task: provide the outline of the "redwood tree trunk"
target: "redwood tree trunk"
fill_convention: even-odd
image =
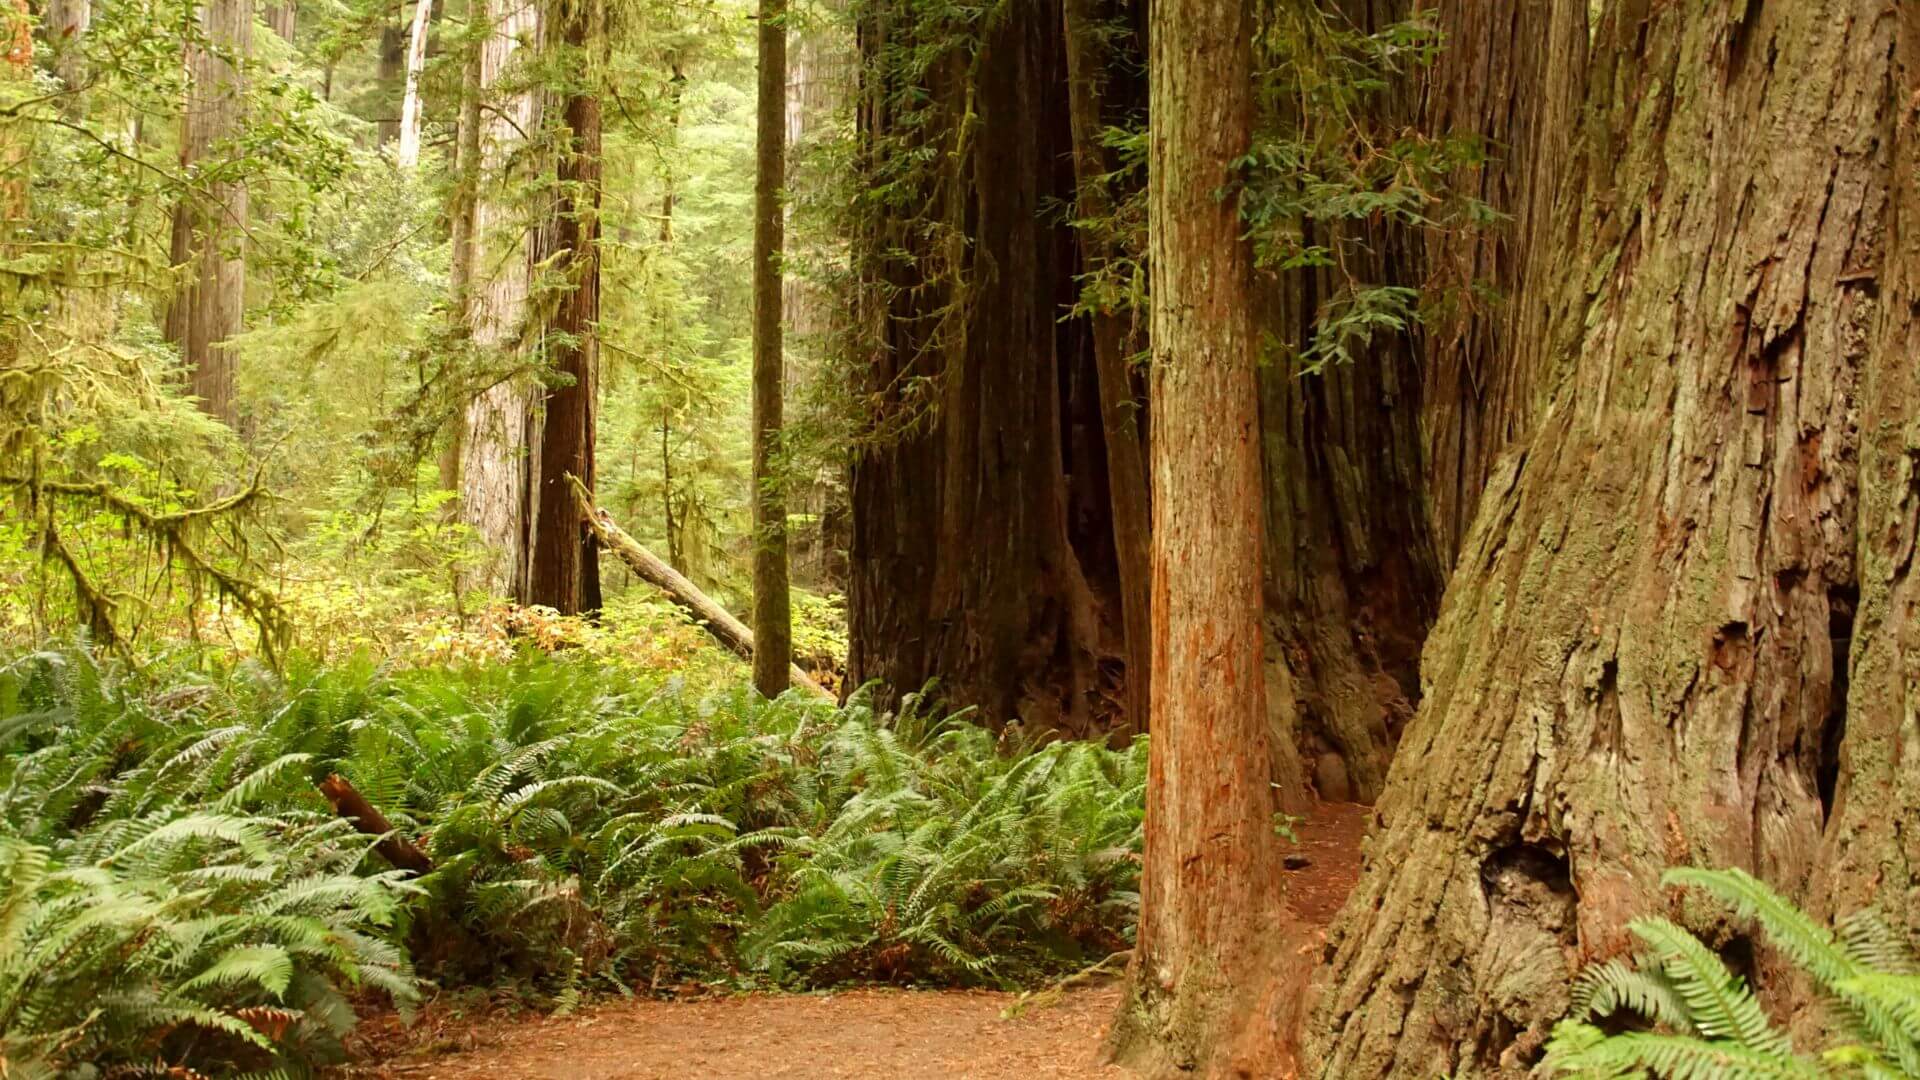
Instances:
[[[242,328],[246,271],[243,252],[249,195],[242,181],[214,179],[183,195],[172,215],[171,260],[183,276],[166,317],[166,336],[180,347],[189,373],[190,389],[205,412],[228,423],[234,423],[234,356],[224,343]],[[200,27],[209,46],[187,45],[189,88],[182,123],[180,158],[183,170],[205,160],[219,143],[238,135],[243,106],[244,74],[228,58],[244,59],[250,52],[253,18],[249,0],[207,0],[200,9]]]
[[[471,220],[465,242],[470,245],[466,308],[470,338],[477,347],[491,351],[501,375],[467,406],[461,445],[461,515],[475,530],[488,558],[476,584],[501,595],[525,596],[532,478],[528,453],[533,420],[533,381],[514,361],[524,355],[529,287],[537,240],[512,196],[523,142],[538,124],[539,100],[530,89],[502,93],[500,87],[518,65],[523,41],[538,40],[539,10],[530,0],[490,0],[484,10],[489,32],[479,45],[477,93],[498,98],[473,114],[478,127]]]
[[[568,286],[552,318],[548,360],[559,383],[545,394],[538,478],[537,516],[532,525],[528,603],[550,606],[565,615],[598,610],[600,591],[597,542],[567,488],[567,476],[577,477],[591,490],[594,484],[600,294],[600,213],[602,189],[602,112],[597,83],[585,78],[567,96],[564,116],[568,141],[557,160],[558,187],[554,216],[559,271]],[[560,33],[569,55],[584,71],[599,72],[606,13],[602,0],[578,0],[566,6]],[[416,26],[416,41],[424,43],[424,33]]]
[[[784,205],[786,145],[786,0],[760,0],[759,13],[753,287],[753,376],[752,399],[753,577],[752,624],[757,645],[753,661],[754,686],[765,696],[774,697],[788,688],[792,654],[791,617],[784,468],[778,455],[784,414],[783,305]]]
[[[1061,14],[1056,1],[976,28],[985,36],[932,57],[925,72],[901,73],[884,59],[916,54],[947,29],[896,3],[874,5],[862,18],[862,168],[887,191],[853,245],[860,286],[859,334],[868,425],[851,467],[850,686],[878,678],[889,691],[910,693],[936,677],[948,703],[977,706],[991,723],[1020,718],[1032,729],[1088,734],[1108,729],[1124,715],[1122,624],[1094,362],[1084,324],[1061,320],[1076,296],[1077,239],[1056,208],[1073,200],[1074,182]]]
[[[1281,1072],[1280,1063],[1257,1056],[1273,1052],[1261,1015],[1292,946],[1272,822],[1277,806],[1270,780],[1262,610],[1262,486],[1250,256],[1234,199],[1235,165],[1249,150],[1253,112],[1250,8],[1238,0],[1180,0],[1156,6],[1150,44],[1149,246],[1153,353],[1153,716],[1140,922],[1127,993],[1112,1034],[1117,1056],[1156,1071],[1201,1070],[1216,1076],[1240,1066],[1266,1075]]]
[[[1599,7],[1581,91],[1583,121],[1555,213],[1571,215],[1571,229],[1511,299],[1522,325],[1543,327],[1529,439],[1492,472],[1422,662],[1426,697],[1391,773],[1364,874],[1328,941],[1323,993],[1306,1036],[1311,1074],[1331,1078],[1522,1075],[1537,1061],[1577,964],[1627,950],[1626,920],[1669,908],[1658,877],[1669,863],[1745,867],[1805,901],[1824,820],[1818,775],[1844,661],[1833,644],[1854,603],[1858,384],[1883,321],[1874,301],[1890,162],[1892,9],[1876,0],[1821,3],[1656,4],[1624,0]],[[1754,977],[1772,984],[1764,951]]]

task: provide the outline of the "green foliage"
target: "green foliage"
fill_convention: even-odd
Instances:
[[[363,985],[408,1000],[415,968],[441,983],[517,984],[566,1009],[590,991],[707,982],[817,984],[869,978],[1008,985],[1078,968],[1126,944],[1135,910],[1146,750],[1003,739],[958,717],[876,716],[860,698],[842,710],[794,694],[769,702],[743,688],[707,697],[574,650],[467,667],[395,669],[363,658],[326,666],[295,653],[280,674],[252,662],[223,667],[211,653],[182,654],[142,675],[77,648],[28,655],[0,672],[0,857],[15,867],[0,906],[0,932],[23,945],[0,953],[0,1012],[8,1061],[64,1064],[158,1059],[203,1067],[259,1068],[329,1060],[351,1016],[341,996]],[[316,794],[316,781],[337,773],[431,855],[433,872],[406,882]]]
[[[1920,983],[1913,960],[1897,937],[1870,911],[1848,917],[1836,935],[1744,871],[1683,868],[1667,872],[1665,884],[1700,889],[1729,908],[1734,919],[1756,921],[1772,946],[1807,977],[1843,1041],[1813,1056],[1797,1050],[1789,1035],[1777,1028],[1749,987],[1715,953],[1685,929],[1663,918],[1642,918],[1629,925],[1646,948],[1632,965],[1618,958],[1588,968],[1575,985],[1572,1016],[1556,1028],[1546,1062],[1556,1074],[1603,1080],[1651,1075],[1682,1080],[1849,1077],[1890,1078],[1920,1075]],[[1654,1030],[1623,1030],[1601,1024],[1622,1013],[1639,1014]]]

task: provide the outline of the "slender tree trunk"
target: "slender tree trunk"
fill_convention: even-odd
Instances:
[[[467,407],[461,469],[462,518],[475,529],[489,559],[478,580],[492,592],[515,597],[525,596],[531,491],[528,437],[533,420],[533,390],[530,376],[511,369],[524,352],[531,271],[536,241],[512,195],[519,178],[512,168],[527,135],[538,125],[538,98],[529,90],[517,90],[478,113],[475,169],[466,179],[475,186],[469,241],[472,251],[466,311],[470,337],[475,346],[492,351],[503,370],[500,380],[477,395]],[[477,84],[480,98],[493,94],[518,63],[523,41],[537,42],[540,26],[538,8],[529,0],[492,0],[485,9],[489,32],[480,45]]]
[[[590,488],[594,484],[600,285],[599,221],[602,189],[602,116],[597,81],[605,36],[604,0],[575,0],[566,9],[560,32],[571,62],[596,75],[573,87],[564,105],[568,142],[557,162],[558,192],[555,214],[559,267],[568,287],[553,318],[549,363],[564,383],[546,393],[539,479],[538,517],[533,525],[529,603],[548,605],[565,615],[597,610],[600,596],[597,540],[567,490],[567,476],[574,476]]]
[[[396,161],[402,169],[411,169],[418,165],[422,133],[423,105],[421,86],[426,59],[430,20],[433,6],[431,0],[417,0],[413,14],[406,56],[405,79]]]
[[[1238,1068],[1277,1074],[1266,1011],[1290,953],[1291,921],[1280,886],[1266,717],[1261,546],[1262,487],[1249,252],[1238,216],[1235,164],[1249,149],[1253,111],[1250,10],[1239,0],[1163,0],[1154,9],[1150,45],[1149,245],[1153,356],[1153,735],[1147,793],[1145,855],[1137,945],[1112,1043],[1119,1057],[1160,1072],[1199,1070],[1215,1076]]]
[[[243,181],[210,180],[183,195],[173,211],[171,261],[182,276],[166,319],[166,336],[180,347],[190,375],[190,389],[205,412],[230,424],[234,423],[234,357],[225,342],[242,328],[245,285],[244,239],[248,216],[248,193]],[[205,162],[223,142],[240,134],[245,79],[241,67],[250,51],[253,15],[249,0],[206,0],[199,12],[205,43],[187,45],[189,88],[182,123],[180,158],[183,171]]]
[[[29,172],[31,159],[32,129],[29,124],[9,118],[0,121],[0,243],[11,246],[29,218],[30,204]],[[32,93],[34,62],[31,13],[26,0],[15,0],[4,14],[4,40],[7,46],[4,73],[4,102],[9,104]]]
[[[1596,15],[1567,183],[1552,212],[1572,215],[1566,244],[1535,253],[1551,271],[1523,276],[1521,324],[1546,327],[1530,439],[1492,471],[1422,664],[1427,694],[1390,775],[1364,874],[1333,930],[1304,1060],[1320,1078],[1525,1076],[1536,1063],[1579,963],[1628,950],[1627,919],[1662,910],[1686,922],[1712,916],[1670,902],[1657,883],[1670,863],[1744,867],[1805,902],[1819,851],[1824,812],[1818,776],[1846,662],[1834,642],[1853,615],[1857,457],[1862,451],[1859,383],[1885,322],[1876,297],[1891,160],[1893,8],[1877,0],[1817,4],[1604,4]],[[1762,949],[1748,974],[1770,994],[1790,994]]]
[[[1129,725],[1133,731],[1147,731],[1151,686],[1152,635],[1149,592],[1151,527],[1147,469],[1142,436],[1145,402],[1135,385],[1131,358],[1145,349],[1144,333],[1132,314],[1109,310],[1093,313],[1091,330],[1106,459],[1111,518],[1122,610]],[[1110,217],[1115,210],[1103,179],[1110,170],[1101,139],[1106,126],[1102,118],[1101,92],[1106,66],[1098,35],[1101,21],[1096,0],[1064,0],[1062,7],[1078,217],[1091,220]],[[1111,262],[1115,254],[1095,230],[1082,229],[1080,235],[1083,270],[1090,273]]]
[[[769,698],[787,689],[791,664],[791,623],[784,467],[778,453],[783,423],[784,386],[781,263],[784,254],[785,116],[787,10],[785,0],[761,0],[759,11],[759,64],[754,251],[753,397],[753,576],[754,684]]]

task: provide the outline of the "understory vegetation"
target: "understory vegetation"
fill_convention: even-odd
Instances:
[[[79,646],[26,655],[0,673],[0,1054],[12,1077],[54,1076],[79,1063],[161,1063],[203,1070],[297,1068],[337,1059],[357,1001],[385,998],[405,1010],[427,985],[509,984],[561,1010],[593,991],[647,992],[686,984],[813,986],[860,979],[1009,985],[1088,965],[1125,946],[1135,906],[1147,743],[1119,750],[1082,742],[1033,745],[915,707],[877,716],[858,696],[844,709],[791,694],[769,702],[746,689],[706,694],[612,661],[528,651],[508,662],[402,669],[361,657],[330,665],[291,656],[284,674],[194,651],[137,671]],[[432,861],[421,876],[393,867],[319,792],[337,775]]]

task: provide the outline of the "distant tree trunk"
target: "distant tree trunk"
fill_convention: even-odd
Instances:
[[[205,412],[230,424],[234,423],[234,357],[224,343],[242,328],[245,284],[244,245],[249,196],[243,181],[209,180],[182,195],[172,215],[171,261],[182,277],[166,319],[166,336],[180,347],[190,375],[190,389]],[[219,143],[239,135],[244,93],[243,73],[229,58],[243,62],[250,52],[253,16],[250,0],[207,0],[200,9],[200,25],[208,46],[187,45],[189,87],[182,122],[180,159],[187,171],[212,155]]]
[[[45,10],[44,29],[52,58],[52,70],[64,88],[71,91],[83,88],[88,80],[83,44],[91,23],[91,0],[48,0]],[[72,94],[62,103],[62,111],[71,118],[79,115],[82,98],[77,94]]]
[[[473,527],[490,559],[480,572],[479,583],[497,594],[525,597],[531,490],[529,451],[534,392],[530,376],[513,365],[524,354],[531,269],[535,253],[535,237],[513,197],[517,174],[511,168],[526,137],[538,125],[538,98],[531,90],[517,89],[478,113],[477,160],[467,180],[475,185],[469,239],[472,249],[466,312],[470,338],[477,347],[492,351],[503,369],[498,382],[479,393],[467,407],[461,466],[462,519]],[[491,0],[485,11],[490,30],[479,46],[477,89],[481,98],[494,93],[518,62],[523,41],[536,41],[540,30],[539,12],[532,0]]]
[[[397,22],[382,26],[379,42],[376,77],[380,103],[376,126],[378,145],[385,146],[397,140],[401,127],[399,111],[400,98],[404,91],[408,39],[407,28]],[[488,3],[486,7],[490,10],[496,4]]]
[[[1262,486],[1249,251],[1232,191],[1238,162],[1250,147],[1253,111],[1250,7],[1239,0],[1184,0],[1155,7],[1150,43],[1149,257],[1153,354],[1153,717],[1140,923],[1126,994],[1111,1037],[1118,1057],[1158,1072],[1280,1074],[1271,1031],[1263,1017],[1294,948],[1280,878],[1266,708],[1261,564]]]
[[[454,184],[447,201],[450,224],[449,294],[456,333],[465,335],[472,330],[467,318],[471,305],[474,253],[473,229],[480,158],[481,99],[480,76],[481,49],[476,45],[465,60],[453,158]],[[467,402],[459,400],[446,421],[438,469],[441,489],[456,492],[462,491],[462,466],[465,448]],[[448,505],[449,512],[459,513],[458,503]]]
[[[294,41],[297,17],[297,3],[293,0],[280,0],[266,4],[264,9],[265,23],[283,40],[290,43]]]
[[[557,161],[558,190],[555,217],[559,270],[567,285],[551,324],[550,366],[563,383],[546,392],[536,517],[533,527],[529,603],[548,605],[565,615],[593,611],[601,605],[597,542],[568,489],[566,477],[575,476],[590,489],[594,483],[600,295],[599,221],[602,190],[602,116],[598,85],[590,82],[571,89],[564,106],[568,141]],[[605,27],[604,0],[576,0],[565,7],[560,33],[570,62],[597,74],[601,69]]]
[[[1030,730],[1092,735],[1124,722],[1124,635],[1095,362],[1084,320],[1062,320],[1077,294],[1078,238],[1054,207],[1071,204],[1075,191],[1062,14],[1055,0],[989,23],[981,40],[950,48],[919,73],[890,66],[944,33],[892,3],[869,5],[862,17],[861,168],[895,194],[869,217],[853,245],[859,288],[855,326],[866,426],[850,469],[849,686],[877,678],[891,693],[916,690],[935,677],[948,704],[977,706],[989,723],[1022,719]]]
[[[413,15],[406,56],[405,78],[396,161],[401,168],[410,169],[417,166],[420,154],[423,116],[422,81],[426,59],[430,20],[433,6],[431,0],[418,0]]]
[[[0,121],[0,241],[10,246],[28,219],[30,207],[29,169],[31,156],[32,130],[28,124],[12,119]],[[5,98],[10,104],[16,97],[23,98],[32,93],[34,62],[31,13],[26,0],[13,0],[11,8],[5,12]]]
[[[787,690],[791,663],[791,626],[784,462],[780,460],[784,394],[782,299],[786,118],[786,0],[761,0],[759,10],[759,54],[753,286],[754,306],[753,339],[753,582],[754,684],[769,698]]]
[[[1856,455],[1911,452],[1862,436],[1856,420],[1882,317],[1876,300],[1891,157],[1893,9],[1878,0],[1813,4],[1607,4],[1595,8],[1591,56],[1546,58],[1539,70],[1584,73],[1570,172],[1550,212],[1570,216],[1561,243],[1529,253],[1517,325],[1541,327],[1540,364],[1523,373],[1537,402],[1526,442],[1491,471],[1423,661],[1426,694],[1389,777],[1364,873],[1334,929],[1304,1061],[1319,1078],[1524,1076],[1535,1066],[1578,963],[1627,951],[1626,920],[1645,912],[1711,918],[1671,902],[1657,882],[1669,863],[1744,867],[1806,902],[1823,831],[1819,770],[1836,708],[1856,589]],[[1768,993],[1790,994],[1765,954],[1727,943]]]
[[[1114,547],[1117,561],[1125,656],[1128,727],[1143,732],[1150,728],[1152,632],[1149,594],[1151,521],[1145,452],[1142,435],[1146,402],[1133,377],[1132,358],[1146,347],[1144,330],[1132,313],[1109,310],[1093,314],[1090,329],[1096,369]],[[1112,170],[1102,140],[1106,127],[1100,99],[1108,71],[1100,37],[1104,14],[1096,0],[1063,0],[1062,9],[1073,159],[1076,177],[1076,216],[1082,219],[1107,218],[1115,211],[1103,178]],[[1091,272],[1110,263],[1116,254],[1095,230],[1080,231],[1083,272]]]

